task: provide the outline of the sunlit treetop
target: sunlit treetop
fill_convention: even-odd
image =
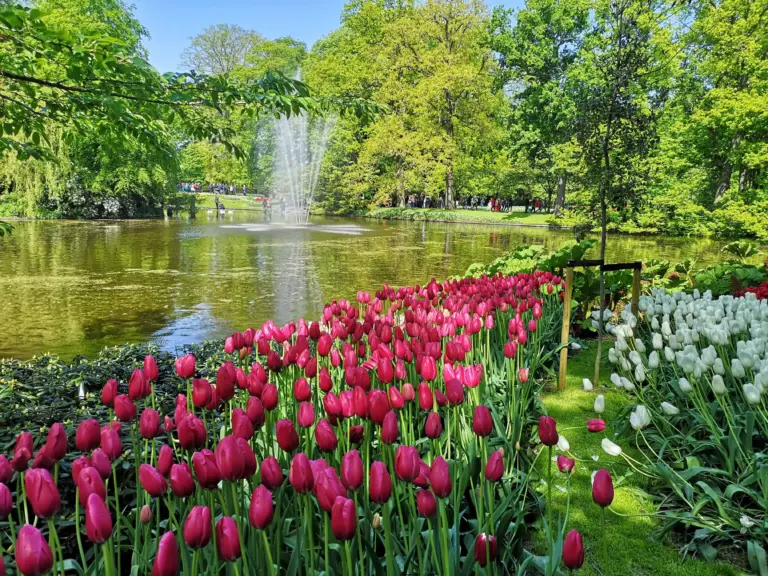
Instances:
[[[333,111],[366,119],[378,111],[374,104],[358,99],[323,98],[314,94],[307,85],[277,73],[268,72],[256,79],[235,79],[192,72],[159,74],[145,59],[137,55],[134,43],[101,34],[76,34],[52,28],[43,20],[41,11],[20,6],[4,7],[0,5],[0,154],[13,150],[22,158],[47,156],[48,150],[47,130],[51,123],[65,124],[74,129],[67,131],[68,138],[77,137],[79,132],[96,130],[106,136],[129,135],[170,155],[174,152],[170,131],[172,126],[192,139],[207,139],[221,142],[237,155],[243,154],[233,142],[235,133],[209,111],[223,112],[234,107],[251,116],[268,114],[289,115],[304,111],[321,114]]]

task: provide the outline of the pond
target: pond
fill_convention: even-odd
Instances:
[[[260,213],[236,212],[223,216],[201,213],[196,220],[92,221],[19,221],[12,236],[0,240],[0,292],[4,301],[0,311],[0,356],[26,358],[48,352],[68,358],[79,354],[92,357],[103,346],[151,341],[172,352],[185,344],[222,336],[273,319],[280,324],[300,317],[318,318],[324,303],[336,298],[354,299],[357,290],[377,290],[385,282],[395,286],[423,282],[464,272],[473,261],[489,261],[521,243],[540,244],[551,250],[574,237],[570,232],[492,225],[428,223],[315,218],[310,228],[300,229],[284,226],[263,227]],[[611,236],[608,262],[660,257],[678,261],[691,256],[704,265],[720,257],[720,244],[710,240],[657,237]]]

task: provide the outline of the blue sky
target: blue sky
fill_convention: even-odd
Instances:
[[[291,36],[310,45],[339,26],[341,11],[347,0],[134,0],[136,8],[136,14],[141,23],[150,31],[151,39],[145,42],[148,49],[150,62],[161,72],[180,70],[180,54],[189,43],[190,38],[211,24],[237,24],[244,28],[254,30],[269,38]],[[523,6],[523,0],[486,0],[490,6],[502,4],[512,8]]]

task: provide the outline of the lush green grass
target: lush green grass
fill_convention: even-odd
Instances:
[[[569,360],[567,386],[565,390],[548,392],[543,398],[548,414],[556,419],[559,432],[569,440],[572,454],[578,459],[572,477],[572,497],[568,530],[577,529],[582,533],[586,551],[584,568],[578,573],[583,576],[592,575],[679,575],[694,576],[735,575],[743,573],[727,564],[709,564],[697,559],[688,559],[682,563],[679,552],[669,541],[661,542],[653,540],[650,533],[656,525],[656,520],[646,515],[654,512],[654,506],[641,487],[642,483],[639,474],[628,475],[623,458],[608,456],[601,448],[600,443],[605,434],[592,434],[586,430],[586,421],[597,416],[593,411],[594,400],[601,392],[606,398],[606,411],[603,416],[608,425],[605,435],[627,450],[631,442],[621,438],[614,440],[610,417],[628,400],[624,394],[616,391],[608,381],[610,366],[606,364],[601,370],[602,378],[610,387],[584,392],[582,385],[583,378],[593,379],[595,351],[590,349]],[[603,533],[600,509],[591,499],[591,473],[600,468],[607,468],[614,478],[615,498],[611,507],[606,512],[606,529]],[[557,488],[566,486],[565,478],[553,463],[555,486],[553,490],[554,518],[565,513],[566,491]],[[545,554],[545,544],[540,530],[535,546],[538,554]],[[541,472],[546,475],[546,458],[540,458]],[[543,482],[540,489],[545,490]]]
[[[451,222],[492,223],[510,225],[558,225],[551,215],[546,213],[539,213],[533,214],[521,212],[492,212],[485,208],[481,208],[477,210],[466,210],[462,209],[450,210],[402,208],[378,208],[367,213],[365,217],[381,219],[394,219]]]
[[[219,195],[219,202],[224,204],[226,210],[233,209],[255,209],[262,210],[262,203],[256,201],[251,197]],[[215,209],[214,200],[215,195],[206,193],[201,193],[196,195],[196,210]]]

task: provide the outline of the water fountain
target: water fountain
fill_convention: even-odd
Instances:
[[[274,179],[276,196],[285,199],[289,210],[293,216],[297,225],[307,225],[313,202],[321,165],[327,146],[329,137],[335,124],[335,117],[310,119],[305,112],[288,117],[281,116],[276,125],[276,159],[274,173]]]

